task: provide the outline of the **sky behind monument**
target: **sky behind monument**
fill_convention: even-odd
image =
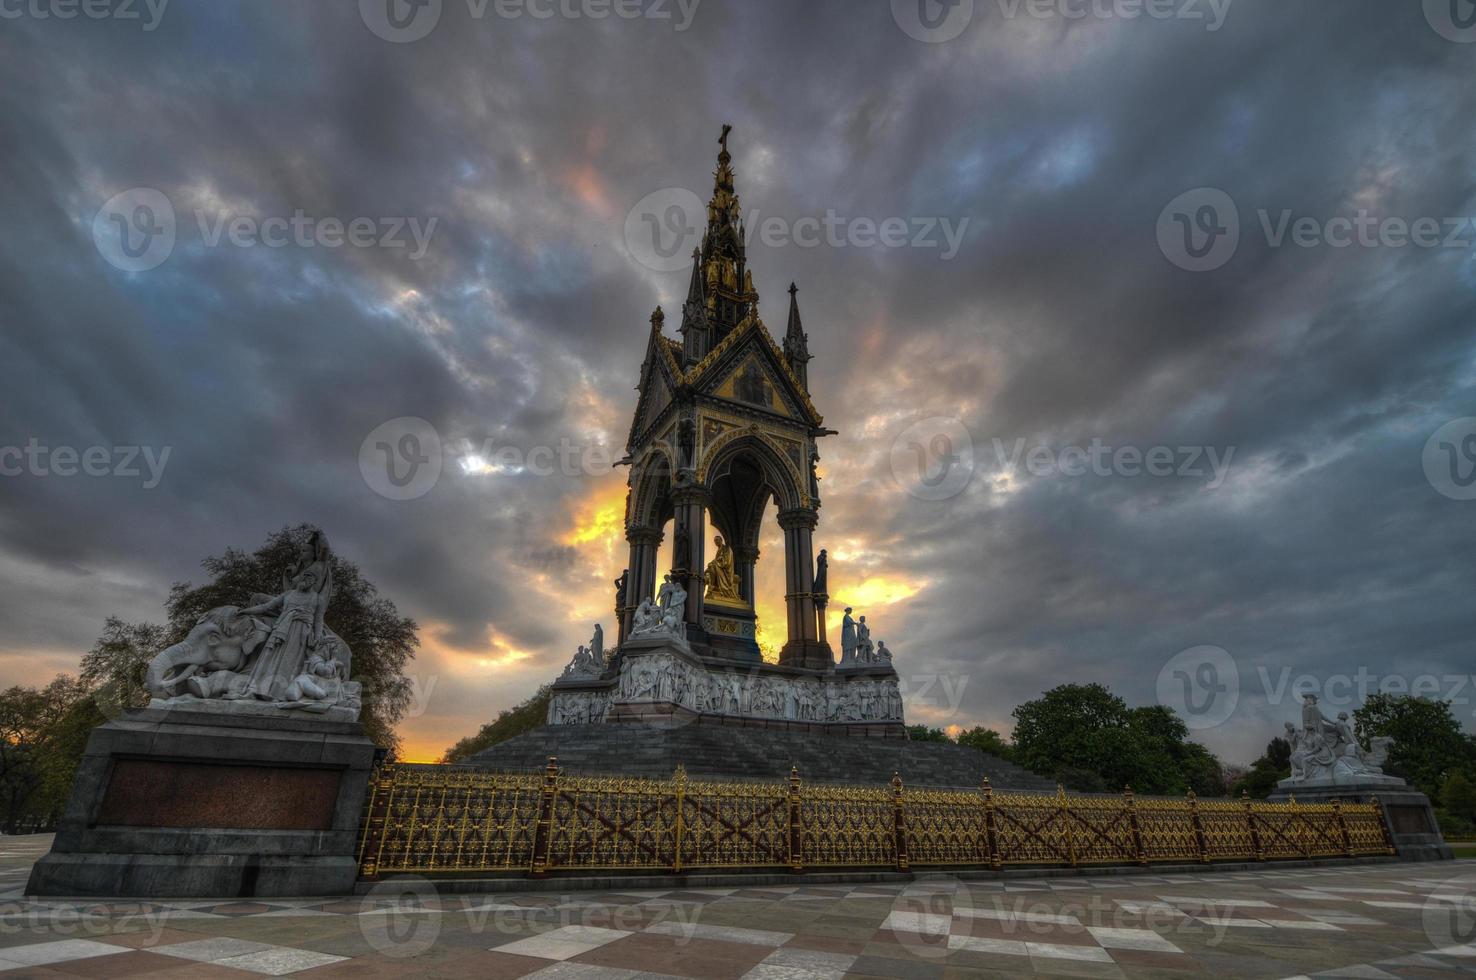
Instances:
[[[674,333],[698,226],[726,121],[763,319],[781,338],[793,279],[810,342],[812,398],[836,435],[822,441],[820,546],[830,549],[832,613],[853,604],[894,652],[914,723],[1008,728],[1012,707],[1063,681],[1102,681],[1133,703],[1166,702],[1192,716],[1197,737],[1230,760],[1246,761],[1297,712],[1296,681],[1308,677],[1333,711],[1380,682],[1454,698],[1471,724],[1476,434],[1473,348],[1476,37],[1435,3],[1178,2],[1132,17],[1133,4],[928,3],[845,0],[521,4],[174,0],[99,19],[43,2],[7,9],[0,27],[0,314],[5,371],[0,489],[0,683],[39,683],[75,667],[109,616],[158,621],[170,582],[201,579],[200,558],[311,520],[422,628],[418,705],[402,729],[411,756],[427,759],[554,677],[599,620],[612,633],[613,580],[624,565],[622,455],[653,306],[663,304]],[[776,526],[758,566],[763,621],[783,619]],[[428,467],[401,488],[371,475],[384,453]]]

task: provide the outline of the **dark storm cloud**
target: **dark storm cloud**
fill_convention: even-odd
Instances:
[[[537,661],[439,694],[431,709],[467,729],[544,679],[584,630],[526,597],[529,576],[586,590],[614,576],[565,540],[572,515],[622,477],[464,472],[459,457],[488,446],[622,445],[651,307],[678,308],[686,276],[648,271],[623,246],[625,214],[648,192],[680,185],[706,196],[718,123],[730,120],[742,202],[762,216],[968,219],[962,250],[751,246],[766,321],[782,330],[788,280],[800,282],[815,400],[840,436],[826,440],[821,544],[854,538],[855,565],[832,573],[930,583],[875,620],[905,669],[968,676],[960,712],[938,721],[1006,723],[1012,706],[1063,679],[1101,679],[1139,703],[1154,699],[1158,669],[1177,651],[1204,643],[1227,648],[1241,664],[1243,708],[1207,741],[1248,757],[1291,709],[1266,706],[1258,671],[1456,673],[1471,662],[1470,506],[1435,493],[1420,468],[1423,443],[1443,422],[1472,413],[1472,249],[1270,247],[1256,214],[1450,216],[1473,213],[1473,47],[1443,39],[1413,5],[1234,2],[1218,31],[1190,21],[1034,18],[985,1],[957,40],[927,45],[904,34],[886,2],[701,2],[685,32],[670,21],[482,16],[450,0],[429,36],[403,45],[376,38],[353,3],[174,3],[151,32],[123,22],[19,18],[0,21],[0,172],[5,444],[171,446],[164,479],[4,477],[6,678],[26,679],[24,657],[87,646],[107,613],[152,619],[169,581],[198,577],[198,558],[310,519],[457,657],[472,657],[494,635]],[[403,248],[208,246],[194,213],[287,216],[436,221],[423,258]],[[1192,477],[1003,475],[1017,438],[1032,446],[1235,447],[1223,484]],[[980,468],[961,496],[928,502],[901,492],[889,463],[892,441],[914,419],[955,416],[972,432]],[[429,420],[451,449],[436,489],[408,503],[378,497],[359,475],[358,449],[371,429],[401,415]],[[93,246],[92,218],[110,196],[137,186],[164,191],[180,218],[174,254],[151,272],[120,272]],[[1158,214],[1179,193],[1205,186],[1223,189],[1241,210],[1240,250],[1212,273],[1178,269],[1157,248]]]

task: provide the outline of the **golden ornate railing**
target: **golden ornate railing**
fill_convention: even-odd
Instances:
[[[565,776],[552,758],[542,775],[508,775],[445,766],[383,765],[371,779],[360,841],[359,864],[365,879],[388,873],[546,875],[553,873],[629,871],[678,872],[690,869],[908,869],[914,867],[1072,866],[1360,856],[1394,854],[1380,805],[1218,800],[1137,798],[1128,790],[1120,796],[996,793],[986,780],[978,792],[908,789],[896,775],[888,788],[804,785],[795,771],[786,783],[720,783],[689,780],[681,769],[669,780]]]

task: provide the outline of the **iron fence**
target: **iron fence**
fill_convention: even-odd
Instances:
[[[907,788],[897,775],[888,787],[806,785],[794,770],[784,783],[727,783],[690,780],[680,769],[668,780],[567,776],[552,758],[542,775],[502,774],[447,766],[385,765],[371,779],[359,849],[360,874],[369,880],[390,872],[435,875],[508,874],[536,876],[580,872],[679,872],[691,869],[908,869],[914,867],[1088,866],[1366,856],[1395,853],[1378,803],[1272,803],[1259,801],[1138,798],[1129,790],[1115,797],[995,792],[987,781],[975,792]]]

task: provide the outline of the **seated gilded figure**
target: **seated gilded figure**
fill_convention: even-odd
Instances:
[[[739,590],[732,550],[727,544],[722,536],[718,535],[714,539],[716,553],[705,569],[704,582],[706,587],[705,600],[740,604],[744,601]]]

